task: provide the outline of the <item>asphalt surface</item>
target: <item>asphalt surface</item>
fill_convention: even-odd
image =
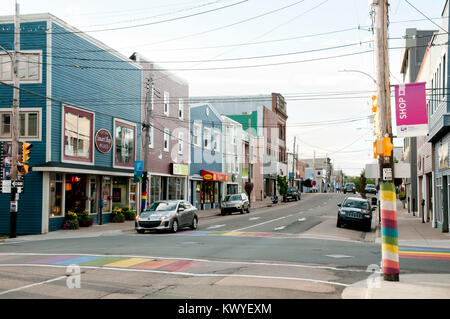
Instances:
[[[30,241],[19,241],[0,244],[0,298],[266,298],[340,298],[343,289],[374,274],[381,260],[380,244],[374,244],[376,219],[372,223],[372,231],[367,233],[357,228],[336,228],[337,205],[346,197],[342,194],[312,194],[299,201],[286,205],[254,210],[247,214],[234,214],[230,216],[215,216],[201,219],[197,231],[183,230],[175,234],[153,232],[139,235],[132,230],[116,235],[85,238],[66,238]],[[450,261],[402,260],[402,273],[450,273]],[[81,288],[68,290],[67,281],[70,275],[64,260],[79,260]],[[86,263],[87,259],[96,259],[98,263]]]

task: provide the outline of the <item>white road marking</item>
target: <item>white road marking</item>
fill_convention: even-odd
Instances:
[[[96,269],[118,271],[136,272],[147,273],[154,273],[172,275],[177,275],[195,277],[232,277],[249,278],[270,279],[304,281],[334,285],[346,287],[350,286],[349,284],[345,284],[337,282],[319,280],[307,278],[290,277],[272,276],[255,275],[237,274],[228,274],[206,273],[193,273],[185,272],[169,271],[155,270],[143,269],[123,268],[91,266],[80,266],[81,269]],[[66,268],[66,266],[61,265],[44,265],[22,264],[0,264],[0,267],[6,266],[15,267],[41,267],[62,268]],[[29,287],[53,281],[59,280],[63,278],[67,278],[67,276],[62,276],[57,278],[44,282],[26,286],[19,288],[7,291],[0,293],[2,294]]]
[[[286,218],[288,216],[285,216],[275,219],[264,222],[250,226],[239,229],[234,230],[231,232],[236,232],[250,228],[251,228],[265,224],[269,223],[282,219]]]
[[[13,289],[8,290],[0,292],[0,295],[2,295],[13,292],[29,288],[40,285],[56,281],[67,278],[67,276],[61,276],[59,277],[41,282],[40,283],[36,283]],[[64,267],[66,267],[65,265]]]
[[[307,220],[305,219],[307,218],[302,218],[297,220],[300,222]]]
[[[257,220],[261,218],[259,217],[253,217],[249,218],[250,221]]]
[[[285,226],[281,226],[274,229],[276,231],[281,230],[287,227]]]
[[[351,258],[354,256],[342,255],[326,255],[327,257],[336,258]]]
[[[222,224],[224,225],[214,225],[207,228],[208,229],[214,229],[226,226],[226,224]]]

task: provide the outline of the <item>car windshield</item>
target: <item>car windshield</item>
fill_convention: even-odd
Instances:
[[[175,210],[177,206],[177,202],[155,202],[146,210],[149,211],[170,211]]]
[[[371,184],[369,184],[365,187],[370,188],[375,188],[375,185]]]
[[[346,200],[343,205],[343,207],[357,208],[362,209],[366,209],[367,207],[367,202],[363,201],[352,200],[350,199],[351,200]]]
[[[289,187],[288,191],[293,192],[297,191],[298,190],[294,187],[290,188]]]
[[[228,195],[226,196],[224,201],[228,202],[229,201],[237,201],[241,200],[241,196],[239,195]]]
[[[346,184],[346,186],[354,186],[354,184],[353,183],[350,183]]]

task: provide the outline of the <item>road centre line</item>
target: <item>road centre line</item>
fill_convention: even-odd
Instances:
[[[349,284],[345,284],[337,282],[319,280],[307,278],[291,277],[274,276],[270,276],[238,274],[228,274],[206,273],[195,273],[157,270],[141,269],[117,268],[109,267],[87,266],[78,266],[82,269],[92,269],[111,270],[120,271],[137,272],[152,273],[172,275],[177,275],[195,277],[228,277],[249,278],[268,279],[304,281],[334,285],[346,287],[350,286]],[[36,266],[41,267],[62,268],[66,268],[66,266],[54,265],[44,265],[22,264],[0,264],[0,267],[6,266],[17,267],[31,267]],[[67,276],[62,276],[51,280],[34,284],[10,290],[2,292],[0,294],[11,292],[42,284],[53,281],[59,280],[63,278],[67,278]]]
[[[287,218],[289,216],[285,216],[275,219],[264,222],[250,226],[242,228],[235,230],[231,231],[233,232],[236,232],[251,228],[262,225],[273,222],[279,220]],[[291,214],[290,216],[292,216]]]
[[[63,279],[67,278],[67,276],[66,275],[62,276],[41,282],[28,285],[21,287],[8,290],[0,292],[0,295],[2,295],[13,292],[19,291],[25,289],[34,287],[40,285],[49,283]],[[4,265],[0,265],[1,266],[3,266]]]

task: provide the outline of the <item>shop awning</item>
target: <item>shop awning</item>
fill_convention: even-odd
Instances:
[[[129,169],[114,168],[94,165],[86,165],[70,163],[52,162],[48,162],[41,165],[35,166],[32,167],[32,171],[49,172],[53,172],[81,174],[104,175],[134,177],[134,171]]]
[[[228,180],[228,175],[220,172],[217,172],[205,170],[201,170],[200,172],[202,177],[203,177],[203,180],[210,181],[214,181],[227,182]]]

